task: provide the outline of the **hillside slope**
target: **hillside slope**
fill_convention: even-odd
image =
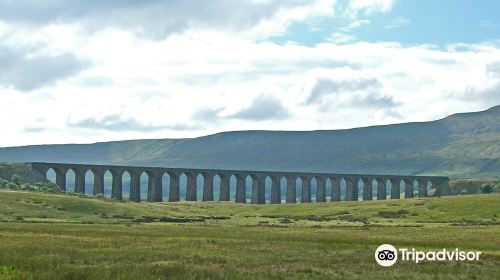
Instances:
[[[43,161],[52,162],[97,163],[181,167],[299,171],[362,173],[406,174],[423,175],[446,175],[458,178],[473,177],[500,178],[500,105],[481,112],[456,114],[440,120],[430,122],[410,123],[340,130],[318,131],[249,131],[227,132],[191,139],[135,140],[90,144],[47,145],[4,148],[0,148],[0,161],[9,162]]]

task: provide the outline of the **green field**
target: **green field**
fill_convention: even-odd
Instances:
[[[386,279],[390,278],[409,279],[498,279],[500,272],[500,194],[399,200],[286,205],[240,205],[220,202],[196,203],[122,203],[109,200],[76,196],[8,191],[0,191],[0,279],[198,279],[202,278],[221,279],[338,279],[355,278]],[[425,262],[421,263],[399,262],[389,269],[378,266],[374,259],[374,250],[382,243],[422,250],[454,249],[483,251],[479,262]]]

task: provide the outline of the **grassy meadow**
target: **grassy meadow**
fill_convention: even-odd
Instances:
[[[131,203],[63,194],[49,194],[12,191],[0,191],[0,279],[261,279],[455,279],[498,279],[500,272],[500,194],[494,194],[379,201],[284,205],[241,205],[225,202]],[[378,266],[374,259],[374,250],[382,243],[389,243],[395,246],[427,250],[454,249],[483,251],[479,262],[425,262],[421,263],[399,262],[389,269]]]

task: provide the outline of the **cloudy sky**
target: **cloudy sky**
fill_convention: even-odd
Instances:
[[[85,1],[50,0],[44,1],[0,0],[0,146],[57,143],[83,143],[125,139],[194,137],[222,131],[258,129],[273,130],[298,130],[335,129],[404,122],[434,120],[456,112],[484,110],[500,103],[500,0],[422,0],[418,1],[388,0],[239,0],[201,0],[137,1],[133,0]]]

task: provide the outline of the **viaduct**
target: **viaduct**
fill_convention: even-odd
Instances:
[[[281,203],[281,190],[280,183],[283,177],[286,181],[286,203],[296,203],[296,182],[299,177],[302,182],[300,203],[311,203],[311,181],[316,180],[316,202],[326,202],[326,183],[329,179],[331,186],[331,202],[341,200],[340,190],[341,182],[345,185],[345,201],[359,201],[358,193],[359,183],[362,182],[363,200],[373,200],[373,189],[374,181],[376,185],[377,200],[387,199],[387,182],[391,183],[390,199],[400,199],[401,189],[404,185],[405,198],[410,198],[414,196],[413,186],[418,186],[418,197],[428,197],[427,192],[429,185],[436,189],[435,195],[450,195],[448,183],[449,177],[353,174],[315,173],[267,171],[231,170],[209,169],[174,168],[82,164],[31,162],[32,169],[46,176],[50,168],[56,173],[56,184],[66,191],[66,174],[71,169],[75,175],[75,193],[85,193],[85,176],[88,171],[94,174],[93,195],[104,194],[104,175],[108,170],[112,175],[112,185],[111,198],[123,201],[122,178],[126,171],[130,176],[130,186],[129,201],[140,202],[140,178],[143,173],[148,175],[147,202],[158,202],[163,201],[162,191],[163,187],[162,178],[166,173],[170,177],[169,192],[169,202],[180,201],[180,186],[179,179],[183,174],[187,177],[186,196],[186,201],[197,201],[197,195],[196,178],[200,175],[204,178],[202,201],[214,201],[214,176],[220,176],[220,190],[219,201],[230,201],[230,179],[233,175],[236,179],[235,203],[246,203],[246,178],[251,177],[251,204],[265,204],[265,181],[268,177],[271,182],[271,194],[270,203],[276,204]]]

